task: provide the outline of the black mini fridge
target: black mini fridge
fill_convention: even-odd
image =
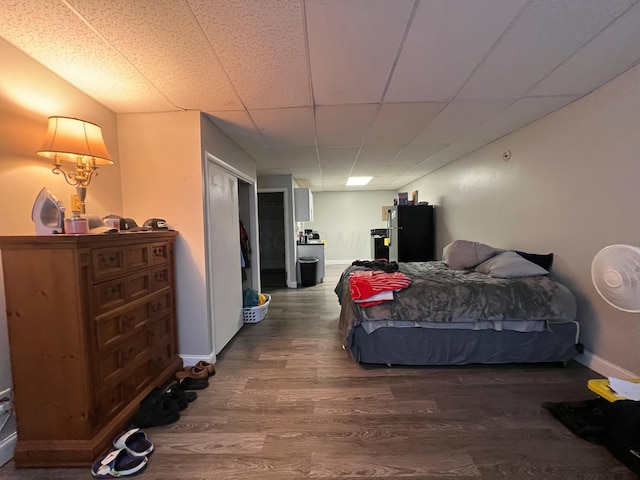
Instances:
[[[435,240],[434,207],[430,205],[400,205],[392,207],[389,211],[387,218],[390,242],[389,247],[389,260],[402,262],[435,261]]]

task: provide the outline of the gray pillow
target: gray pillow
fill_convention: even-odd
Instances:
[[[456,270],[460,270],[472,268],[491,257],[503,251],[482,243],[464,240],[457,240],[444,247],[443,252],[443,261],[450,268]]]
[[[512,250],[499,254],[483,262],[475,267],[475,271],[489,275],[490,277],[507,278],[547,275],[549,272],[538,265],[523,258]]]

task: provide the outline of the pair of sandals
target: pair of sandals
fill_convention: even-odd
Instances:
[[[113,445],[115,449],[95,462],[92,467],[92,474],[94,478],[101,479],[108,479],[134,475],[142,471],[146,468],[148,461],[148,456],[152,453],[154,448],[153,443],[149,440],[144,432],[137,428],[133,428],[123,433],[113,440]]]

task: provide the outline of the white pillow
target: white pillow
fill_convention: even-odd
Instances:
[[[450,268],[456,270],[460,270],[472,268],[480,263],[502,251],[488,245],[477,242],[462,240],[456,240],[443,248],[443,262]]]
[[[547,275],[549,272],[543,268],[523,258],[519,255],[512,251],[509,251],[499,254],[483,262],[475,267],[475,271],[489,275],[490,277],[507,278]]]

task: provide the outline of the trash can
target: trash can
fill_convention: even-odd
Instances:
[[[318,257],[299,257],[301,285],[304,287],[317,285],[316,276],[317,278],[317,270],[319,259]]]

